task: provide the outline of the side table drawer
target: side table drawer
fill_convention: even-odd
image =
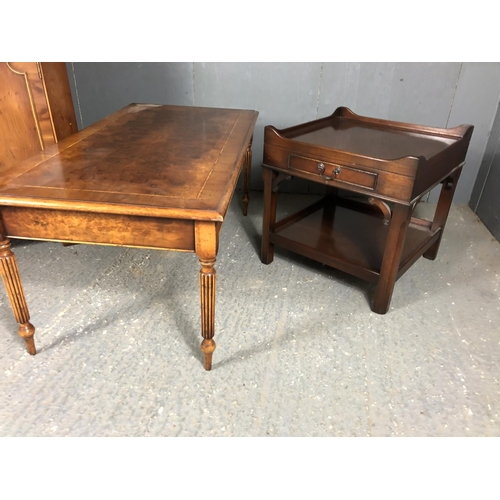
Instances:
[[[316,174],[326,180],[333,180],[371,190],[375,190],[379,174],[354,168],[305,157],[293,154],[290,154],[288,158],[288,169]]]

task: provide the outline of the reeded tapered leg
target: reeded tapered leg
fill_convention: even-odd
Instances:
[[[201,327],[203,340],[201,344],[201,348],[204,354],[204,364],[206,370],[211,370],[212,364],[212,355],[215,349],[216,345],[213,339],[214,335],[215,319],[215,298],[216,272],[214,266],[215,262],[215,258],[210,260],[204,260],[200,259],[201,268],[200,273],[200,287],[201,309]]]
[[[0,243],[0,271],[12,308],[16,321],[20,324],[19,329],[19,334],[25,341],[28,352],[32,355],[36,354],[34,339],[35,328],[29,321],[30,317],[15,256],[10,248],[11,244],[8,238],[2,237]]]
[[[381,269],[372,309],[375,313],[384,314],[388,311],[395,283],[399,269],[400,262],[408,225],[411,218],[412,208],[404,205],[395,204],[390,222],[388,234]]]
[[[204,355],[204,364],[206,371],[211,370],[212,366],[212,355],[215,349],[216,345],[213,339],[215,326],[215,301],[216,271],[214,267],[216,260],[216,254],[218,246],[218,234],[216,222],[198,221],[195,224],[195,239],[196,253],[199,259],[201,265],[200,274],[200,292],[201,314],[201,332],[203,339],[201,345],[201,349]]]
[[[249,194],[250,188],[251,168],[252,162],[252,138],[248,146],[244,162],[243,192],[242,203],[243,201],[243,215],[246,216],[247,214],[249,202],[250,198]]]

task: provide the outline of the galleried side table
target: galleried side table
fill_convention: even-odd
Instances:
[[[371,310],[382,315],[388,311],[395,283],[421,255],[432,260],[436,258],[457,183],[464,163],[474,126],[466,125],[444,129],[370,118],[357,115],[345,107],[339,107],[331,116],[281,130],[271,126],[265,127],[263,164],[264,206],[261,259],[265,265],[273,262],[275,245],[282,247],[376,284],[376,291]],[[297,177],[327,186],[326,196],[308,207],[277,221],[276,216],[278,187],[282,180]],[[423,196],[441,182],[442,186],[433,221],[428,221],[413,216],[413,210]]]
[[[220,230],[241,172],[244,168],[243,209],[245,216],[248,204],[252,136],[258,113],[251,110],[132,104],[54,145],[16,166],[0,172],[0,270],[19,329],[30,354],[35,354],[34,333],[15,257],[10,248],[10,238],[17,238],[146,248],[196,253],[200,263],[201,330],[205,369],[211,370],[214,348],[216,260]]]

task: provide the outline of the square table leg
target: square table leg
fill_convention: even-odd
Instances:
[[[270,231],[274,230],[276,222],[277,200],[277,194],[273,189],[273,180],[278,176],[273,170],[263,167],[262,171],[264,186],[264,198],[263,221],[262,237],[261,260],[263,264],[270,264],[274,258],[274,245],[270,243],[269,237]]]
[[[445,225],[448,217],[456,187],[461,173],[462,166],[453,173],[453,174],[446,178],[442,185],[438,202],[431,229],[432,233],[440,227],[440,233],[437,241],[422,255],[426,258],[433,261],[437,255],[441,241]]]
[[[404,245],[408,226],[411,219],[412,207],[395,203],[391,219],[388,233],[379,277],[372,309],[372,311],[380,314],[384,314],[388,311],[393,291],[399,268],[402,252]]]
[[[20,277],[16,259],[11,249],[11,244],[9,239],[4,236],[0,236],[0,271],[11,305],[16,320],[19,324],[19,334],[24,340],[29,354],[36,355],[34,340],[35,327],[29,322],[30,317],[21,280]]]

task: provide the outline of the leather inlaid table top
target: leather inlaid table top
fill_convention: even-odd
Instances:
[[[24,162],[21,167],[14,167],[1,175],[0,204],[62,207],[70,202],[72,208],[80,207],[97,212],[171,216],[191,218],[197,211],[197,218],[209,220],[221,220],[227,209],[232,187],[240,173],[234,167],[240,165],[251,137],[257,114],[253,111],[226,109],[133,104],[117,112]]]

